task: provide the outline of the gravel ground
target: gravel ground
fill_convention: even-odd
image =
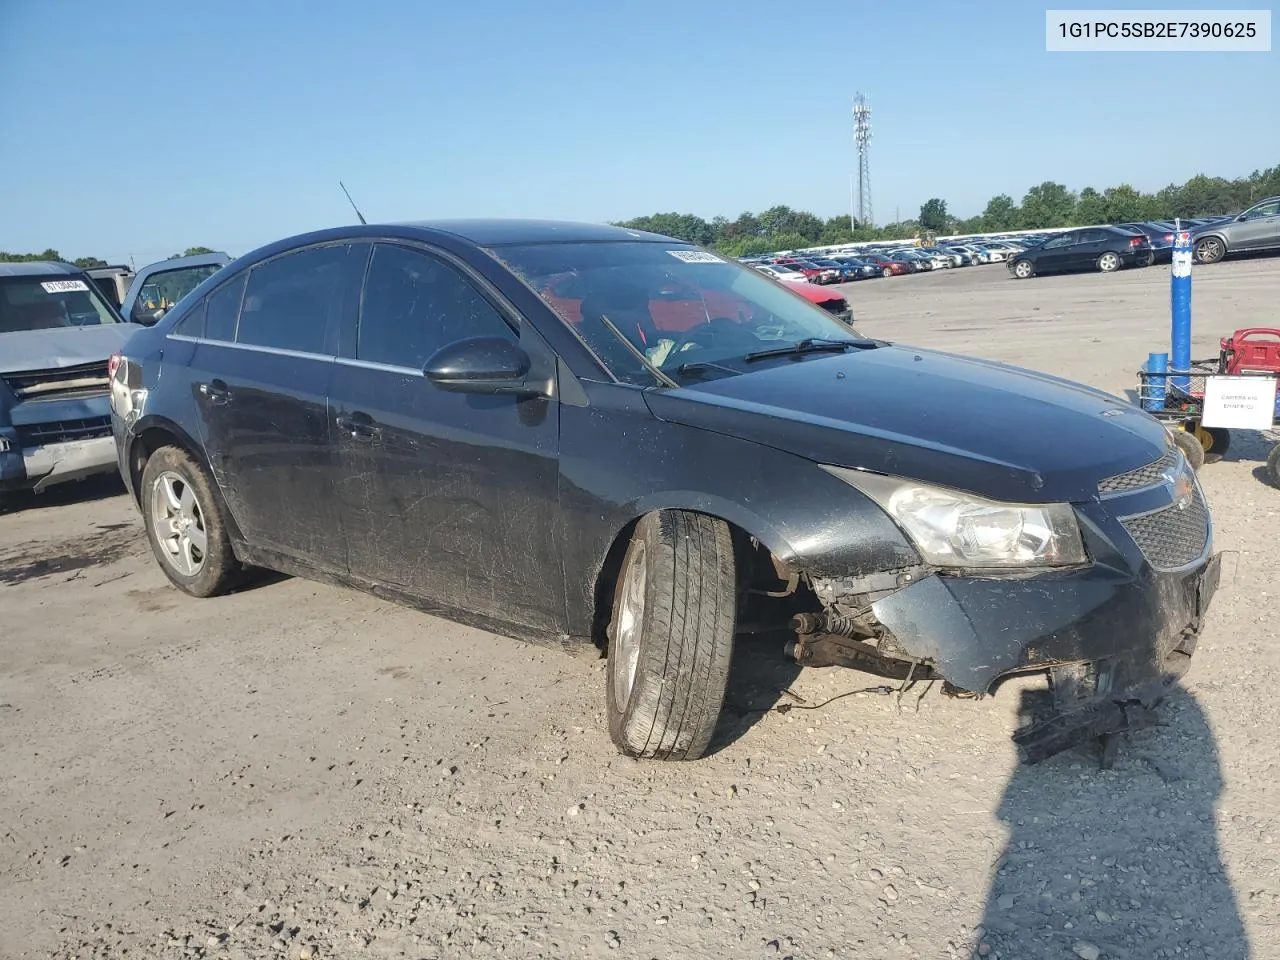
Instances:
[[[1100,772],[1090,752],[1067,753],[1034,768],[1018,767],[1010,735],[1025,685],[979,703],[879,693],[876,678],[838,669],[798,671],[762,638],[744,643],[715,754],[693,764],[636,763],[616,755],[604,731],[602,664],[464,628],[350,591],[274,576],[231,597],[195,602],[170,589],[145,547],[136,513],[113,481],[62,490],[0,516],[0,768],[0,957],[513,957],[1206,958],[1280,957],[1280,808],[1276,637],[1280,493],[1261,481],[1264,437],[1237,434],[1227,458],[1202,472],[1228,562],[1189,681],[1165,711],[1166,727],[1132,735],[1112,771]],[[854,284],[847,291],[865,333],[1018,363],[1124,392],[1147,351],[1167,343],[1168,268],[1016,281],[994,266]],[[1277,323],[1280,260],[1254,260],[1196,270],[1196,356],[1216,354],[1216,336],[1245,325]]]

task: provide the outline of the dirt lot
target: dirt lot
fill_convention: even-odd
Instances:
[[[1202,471],[1229,564],[1186,689],[1166,709],[1167,727],[1135,735],[1109,773],[1084,751],[1020,769],[1010,740],[1018,691],[976,703],[865,692],[816,707],[837,694],[878,685],[877,678],[835,669],[796,672],[772,646],[749,642],[739,657],[718,753],[691,765],[640,764],[618,757],[603,730],[603,666],[433,619],[354,592],[280,578],[216,601],[188,600],[169,587],[145,547],[134,509],[113,484],[60,492],[0,518],[0,957],[519,957],[1198,958],[1280,957],[1280,704],[1277,700],[1280,494],[1259,479],[1264,438],[1237,434],[1227,459]],[[1123,392],[1148,351],[1168,342],[1168,268],[1013,282],[999,265],[855,284],[847,289],[865,333],[1023,364]],[[1198,357],[1216,354],[1216,335],[1242,326],[1280,322],[1280,260],[1262,260],[1197,269],[1194,299]],[[781,702],[815,709],[769,710]]]

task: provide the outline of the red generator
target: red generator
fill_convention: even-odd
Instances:
[[[1232,375],[1248,373],[1274,373],[1280,376],[1280,329],[1270,328],[1246,328],[1237,330],[1229,337],[1220,339],[1219,372]]]

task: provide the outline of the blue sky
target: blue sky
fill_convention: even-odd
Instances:
[[[164,0],[0,0],[0,250],[42,250],[145,262],[194,244],[237,253],[282,236],[354,219],[337,184],[343,179],[370,221],[456,216],[540,216],[601,221],[670,210],[731,217],[780,202],[827,216],[848,212],[853,155],[850,109],[854,91],[866,92],[873,110],[872,183],[876,222],[914,215],[927,198],[939,195],[961,217],[979,212],[989,197],[1053,178],[1075,189],[1123,182],[1150,190],[1201,172],[1233,176],[1280,163],[1278,53],[1046,53],[1043,5],[1016,2],[823,3],[792,5],[754,0],[548,0],[451,3],[441,0],[236,0],[195,5]]]

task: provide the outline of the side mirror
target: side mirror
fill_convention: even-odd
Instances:
[[[441,348],[429,358],[424,368],[424,374],[430,382],[441,389],[454,392],[495,395],[500,394],[531,395],[540,391],[527,383],[532,364],[529,355],[518,345],[500,337],[478,337],[457,341]]]
[[[135,302],[131,310],[130,321],[134,323],[146,326],[151,326],[155,324],[163,314],[163,311],[148,311],[140,300]]]

